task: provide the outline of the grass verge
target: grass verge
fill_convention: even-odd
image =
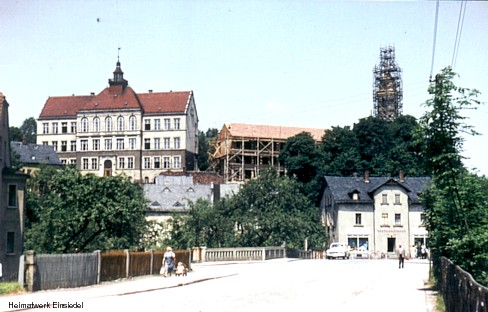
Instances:
[[[24,292],[24,289],[17,283],[19,282],[0,282],[0,295],[4,295],[15,294]]]

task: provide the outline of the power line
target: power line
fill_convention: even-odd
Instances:
[[[432,54],[431,65],[430,76],[430,80],[432,80],[433,71],[434,65],[435,52],[436,44],[436,40],[437,30],[438,20],[439,4],[439,0],[436,1],[436,6],[435,21],[434,28],[433,45]]]
[[[461,37],[464,21],[465,14],[467,1],[463,0],[461,3],[459,14],[458,21],[456,36],[451,64],[451,68],[454,70],[456,64],[460,43]]]

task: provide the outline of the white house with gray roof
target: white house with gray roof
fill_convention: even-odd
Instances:
[[[144,184],[145,197],[149,202],[148,210],[146,212],[146,219],[161,222],[167,221],[175,214],[179,214],[187,213],[191,208],[190,203],[194,203],[199,199],[203,199],[213,203],[223,197],[227,196],[231,196],[237,192],[241,186],[240,184],[221,184],[224,180],[219,176],[203,172],[194,172],[191,174],[169,174],[156,176],[154,184]]]
[[[419,243],[426,244],[428,235],[424,223],[425,212],[419,197],[420,193],[426,189],[431,181],[430,177],[404,177],[402,172],[397,178],[387,177],[370,177],[367,173],[363,176],[341,177],[325,176],[325,188],[321,201],[322,222],[326,225],[330,242],[345,242],[354,250],[370,253],[382,253],[386,255],[393,255],[398,247],[402,245],[410,252],[413,246]]]

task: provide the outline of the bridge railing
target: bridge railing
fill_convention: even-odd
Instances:
[[[446,312],[471,311],[484,312],[488,312],[488,288],[476,282],[470,274],[451,262],[450,260],[444,257],[441,257],[441,268],[440,289],[443,296],[446,308]]]
[[[253,260],[262,261],[270,259],[282,258],[286,257],[286,248],[282,247],[262,247],[254,248],[250,247],[248,248],[244,247],[238,248],[207,248],[202,247],[202,252],[196,251],[203,256],[199,260],[203,262],[214,261],[246,261]]]

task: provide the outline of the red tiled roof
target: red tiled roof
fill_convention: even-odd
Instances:
[[[191,92],[187,91],[182,92],[178,92],[150,93],[139,94],[138,96],[145,113],[158,113],[162,112],[169,113],[185,113],[187,105]]]
[[[75,117],[80,110],[109,110],[132,109],[142,108],[145,113],[184,113],[186,109],[191,92],[170,92],[152,93],[136,94],[131,87],[126,87],[123,93],[121,86],[112,86],[106,88],[96,96],[71,96],[49,97],[41,111],[40,118],[61,117]]]
[[[136,94],[131,87],[127,87],[124,89],[120,86],[112,86],[106,88],[96,96],[91,97],[91,100],[84,105],[80,110],[109,110],[132,109],[139,109],[141,108]]]
[[[325,129],[310,128],[288,127],[281,126],[261,125],[246,124],[236,123],[228,123],[223,125],[223,129],[227,128],[231,136],[235,137],[258,138],[265,138],[282,139],[284,140],[288,138],[296,135],[303,132],[307,132],[311,133],[313,138],[317,141],[321,141],[322,137],[325,133]]]
[[[61,96],[57,97],[49,97],[46,102],[39,116],[43,118],[56,117],[75,117],[79,109],[84,106],[87,102],[91,100],[92,96]]]

